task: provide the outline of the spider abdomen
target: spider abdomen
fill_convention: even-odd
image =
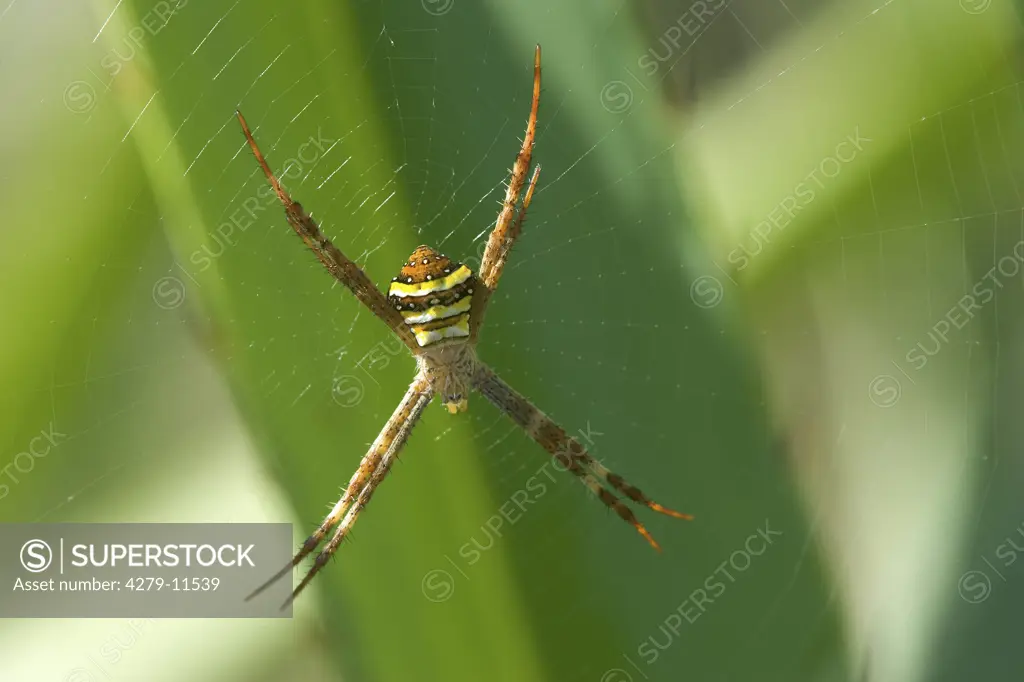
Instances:
[[[425,245],[417,248],[403,266],[399,276],[392,280],[388,294],[389,303],[397,309],[414,333],[418,344],[423,347],[447,341],[466,338],[470,336],[469,322],[475,278],[472,272],[466,265],[452,261],[446,256]]]

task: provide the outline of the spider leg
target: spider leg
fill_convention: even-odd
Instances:
[[[287,574],[297,565],[317,548],[331,529],[341,520],[342,516],[353,500],[362,489],[378,465],[381,458],[381,451],[371,446],[370,450],[364,455],[357,470],[351,479],[342,496],[327,515],[320,525],[304,542],[302,546],[290,562],[277,573],[246,597],[246,602],[255,597]]]
[[[259,148],[241,112],[235,112],[250,148],[278,198],[284,207],[289,224],[330,273],[353,293],[361,303],[386,324],[411,350],[418,351],[419,347],[411,330],[404,322],[399,312],[390,305],[386,297],[373,283],[364,272],[326,237],[312,218],[307,214],[299,203],[293,200],[277,179]]]
[[[581,459],[590,469],[613,488],[631,500],[648,507],[654,511],[676,518],[687,520],[692,520],[694,516],[670,509],[651,500],[640,490],[626,481],[619,475],[612,472],[600,462],[595,459],[585,450],[573,453],[574,457]],[[577,446],[581,447],[575,440],[569,439]]]
[[[393,463],[397,457],[405,438],[400,438],[401,442],[397,442],[383,456],[370,478],[369,482],[362,488],[354,504],[348,511],[330,540],[316,558],[313,565],[306,575],[283,606],[294,600],[337,550],[355,523],[359,515],[369,502],[378,486],[388,474]],[[429,401],[429,396],[423,402],[424,407]],[[414,415],[418,417],[423,408]]]
[[[288,573],[318,547],[330,530],[341,521],[338,531],[318,557],[314,566],[293,593],[284,606],[292,601],[336,550],[341,540],[338,536],[343,529],[350,528],[356,514],[368,501],[373,491],[386,474],[393,460],[404,445],[423,410],[429,402],[432,396],[427,379],[419,375],[411,385],[400,403],[362,460],[341,498],[334,506],[319,527],[310,535],[290,562],[266,582],[246,597],[247,602]]]
[[[541,54],[539,44],[535,51],[533,91],[530,113],[522,145],[513,166],[505,197],[494,227],[489,237],[481,260],[479,278],[483,290],[474,297],[474,310],[471,316],[471,337],[475,339],[487,302],[497,285],[509,252],[515,240],[519,236],[527,208],[538,176],[535,170],[522,207],[516,212],[516,205],[528,177],[535,136],[541,84]]]
[[[395,414],[403,413],[402,418],[397,421],[397,429],[394,434],[382,439],[395,421],[394,416],[379,438],[382,453],[378,464],[370,476],[369,480],[360,491],[354,503],[348,510],[331,539],[316,557],[313,565],[291,595],[281,607],[284,608],[291,603],[322,568],[337,550],[355,523],[359,515],[369,502],[374,492],[390,471],[391,466],[403,447],[422,413],[432,398],[432,394],[425,384],[418,390],[415,383]],[[410,404],[403,409],[404,404],[411,398]]]
[[[688,519],[693,517],[669,509],[650,500],[637,488],[593,459],[581,444],[522,395],[510,387],[491,370],[481,363],[474,377],[473,386],[498,408],[504,412],[563,466],[577,476],[606,505],[625,521],[633,526],[656,550],[660,551],[660,546],[635,516],[630,508],[599,482],[598,477],[605,480],[609,486],[629,498],[654,510],[677,518]]]
[[[541,167],[539,163],[535,168],[520,208],[493,263],[491,271],[494,275],[495,286],[503,270],[515,240],[521,232],[527,209],[532,200]],[[471,330],[471,342],[475,342],[478,337],[488,303],[494,290],[483,285],[480,292],[473,300],[470,318]]]

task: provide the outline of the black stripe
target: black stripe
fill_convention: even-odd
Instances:
[[[449,306],[461,300],[470,294],[470,290],[476,290],[476,277],[472,274],[466,281],[448,290],[432,292],[426,295],[401,297],[389,295],[389,302],[395,307],[401,306],[401,311],[408,311],[423,312],[430,308],[438,305]]]

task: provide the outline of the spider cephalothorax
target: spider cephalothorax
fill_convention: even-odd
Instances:
[[[433,345],[424,349],[417,357],[420,373],[424,376],[435,394],[439,396],[444,407],[452,414],[468,410],[468,395],[475,374],[479,364],[473,346],[464,340],[452,343]]]
[[[437,395],[452,414],[466,409],[469,390],[475,390],[504,413],[619,516],[632,525],[657,550],[658,545],[621,497],[676,518],[692,518],[657,504],[591,456],[584,447],[477,358],[475,348],[487,305],[496,287],[532,199],[540,168],[529,175],[540,93],[540,47],[535,52],[533,90],[530,114],[522,146],[515,162],[502,207],[486,245],[478,273],[427,246],[418,247],[392,281],[386,297],[351,259],[338,249],[282,187],[260,151],[241,113],[237,115],[250,147],[283,207],[290,225],[334,277],[342,283],[406,345],[416,359],[418,371],[407,392],[361,462],[341,498],[287,566],[252,594],[251,599],[318,548],[332,528],[338,527],[286,604],[293,600],[336,551],[388,471],[432,397]]]

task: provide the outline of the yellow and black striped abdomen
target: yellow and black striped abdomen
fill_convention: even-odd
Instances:
[[[418,344],[422,347],[452,339],[457,339],[469,336],[470,307],[476,278],[467,266],[453,261],[428,246],[419,246],[404,265],[399,276],[392,280],[388,294],[389,301],[400,313],[415,334]]]

